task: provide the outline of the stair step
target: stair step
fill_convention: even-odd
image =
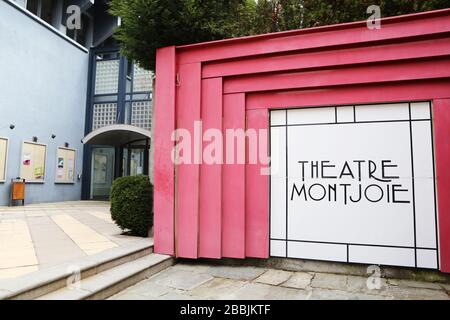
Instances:
[[[157,273],[174,264],[174,259],[170,256],[155,254],[154,254],[126,263],[102,272],[80,281],[78,284],[63,288],[45,295],[38,298],[38,300],[100,300],[105,299]]]
[[[73,276],[74,268],[78,268],[80,272],[80,278],[82,280],[117,267],[125,263],[131,262],[150,255],[153,251],[153,240],[148,238],[131,242],[123,245],[119,247],[107,250],[98,254],[62,264],[57,266],[31,273],[21,277],[17,278],[0,281],[0,300],[6,299],[17,300],[29,300],[37,298],[58,290],[67,286],[67,280]]]

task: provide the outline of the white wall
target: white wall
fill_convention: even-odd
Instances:
[[[88,53],[53,32],[14,6],[2,0],[0,6],[0,136],[8,137],[10,141],[7,169],[7,182],[0,185],[0,206],[8,203],[10,188],[9,179],[19,177],[22,140],[30,140],[36,135],[41,143],[47,144],[46,181],[44,185],[27,185],[26,193],[27,203],[45,202],[81,199],[81,181],[76,181],[75,185],[55,185],[56,148],[67,142],[71,148],[77,149],[76,173],[82,173],[82,140],[84,131],[88,62]],[[8,128],[10,124],[17,126],[13,131]],[[56,135],[55,139],[50,138],[52,134]]]

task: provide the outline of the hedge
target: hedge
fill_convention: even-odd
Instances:
[[[131,235],[143,237],[147,237],[153,224],[153,186],[150,182],[149,177],[144,175],[137,176],[122,177],[115,180],[112,186],[110,195],[111,207],[111,216],[115,223],[123,230],[129,231]]]

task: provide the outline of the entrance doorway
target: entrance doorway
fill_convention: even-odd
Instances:
[[[124,176],[149,175],[150,171],[150,155],[151,133],[147,130],[133,126],[127,125],[113,125],[111,126],[103,127],[92,132],[83,139],[83,143],[91,145],[86,152],[91,154],[87,158],[90,162],[89,166],[90,172],[85,171],[87,178],[83,190],[83,198],[93,200],[108,200],[111,187],[113,182],[116,178]]]
[[[123,162],[122,166],[123,170],[123,176],[134,176],[138,175],[145,174],[146,170],[146,159],[145,150],[146,150],[145,146],[135,146],[129,147],[124,148],[123,153]]]

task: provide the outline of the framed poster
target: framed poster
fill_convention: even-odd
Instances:
[[[7,162],[8,146],[8,139],[6,138],[1,138],[0,136],[0,183],[1,183],[5,182],[6,178],[6,166]]]
[[[57,148],[56,170],[55,179],[55,183],[62,184],[71,184],[75,183],[75,170],[76,154],[76,150],[60,147]]]
[[[25,179],[27,183],[45,183],[46,156],[47,145],[41,144],[32,142],[23,142],[22,148],[21,167],[20,174],[21,178]]]

